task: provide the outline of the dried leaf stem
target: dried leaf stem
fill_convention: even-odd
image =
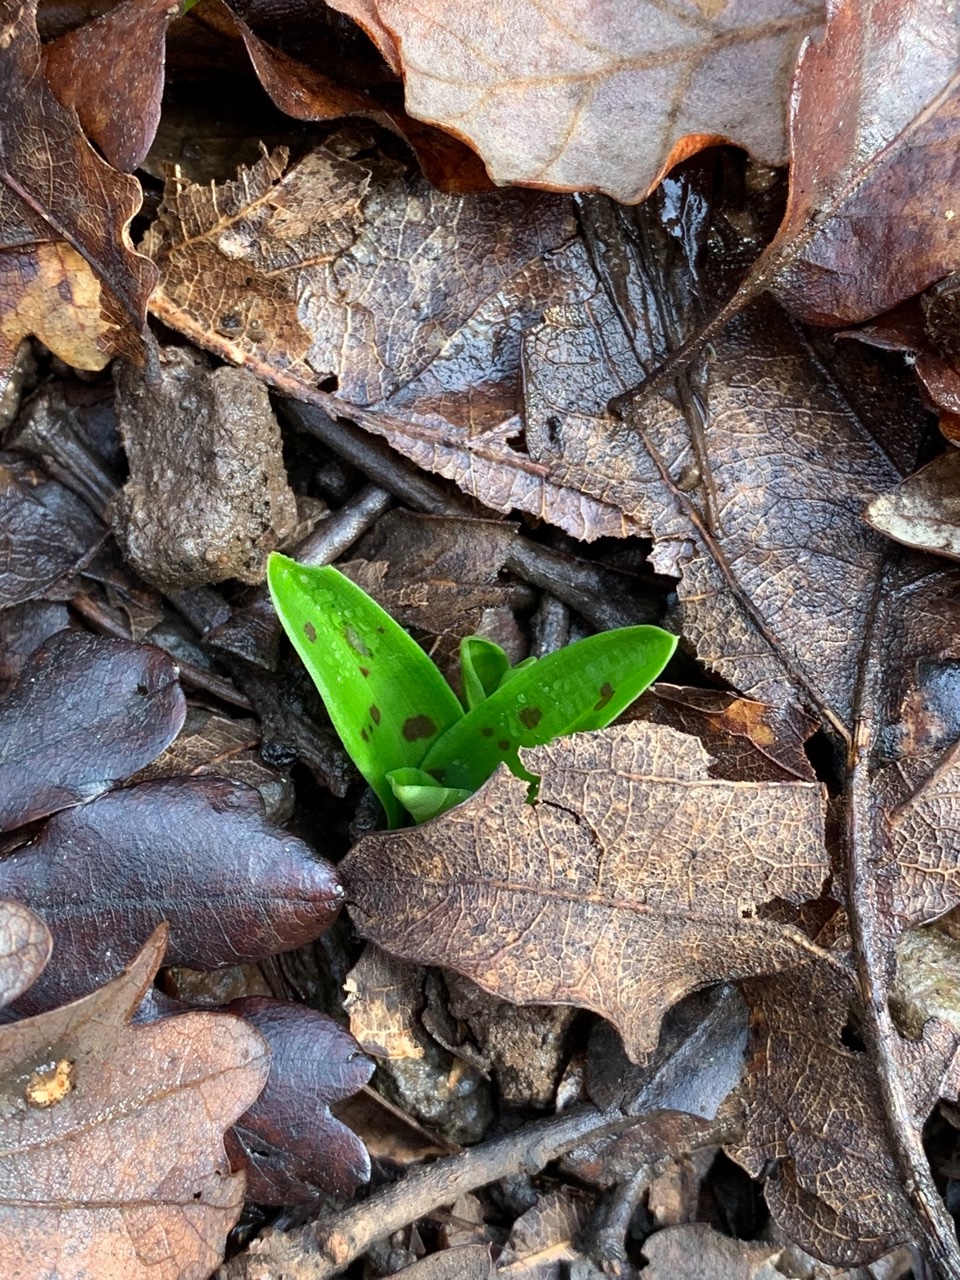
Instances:
[[[960,1257],[955,1228],[936,1187],[922,1144],[921,1134],[914,1121],[899,1066],[899,1036],[890,1015],[886,978],[890,965],[890,944],[881,927],[877,900],[876,837],[871,791],[871,762],[877,726],[876,712],[883,673],[881,650],[896,592],[893,563],[889,557],[878,579],[867,627],[855,700],[854,730],[849,749],[847,825],[847,901],[861,990],[866,1008],[866,1026],[871,1045],[891,1149],[933,1267],[944,1280],[960,1280]]]

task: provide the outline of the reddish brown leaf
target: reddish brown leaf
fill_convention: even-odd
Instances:
[[[478,11],[426,1],[380,0],[364,3],[335,3],[370,32],[386,58],[397,57],[404,75],[406,108],[413,117],[443,126],[476,148],[497,183],[518,183],[558,190],[601,190],[626,203],[642,200],[672,166],[701,148],[726,139],[743,146],[769,165],[784,161],[786,106],[794,58],[803,36],[817,30],[823,12],[816,0],[785,0],[756,9],[689,3],[669,8],[653,1],[592,6],[571,0],[545,8],[527,0],[501,0]]]
[[[696,740],[664,727],[636,723],[600,733],[575,736],[525,754],[526,766],[543,777],[537,805],[526,805],[526,783],[498,772],[476,795],[441,818],[412,830],[364,836],[342,865],[358,927],[386,949],[408,959],[455,968],[494,993],[518,1002],[579,1004],[599,1011],[620,1029],[631,1058],[640,1059],[654,1047],[662,1013],[686,993],[717,978],[771,971],[797,962],[811,945],[797,930],[765,918],[762,908],[774,898],[795,902],[817,895],[829,869],[823,848],[820,788],[810,783],[734,784],[709,779],[707,754]]]
[[[58,1276],[65,1280],[204,1280],[222,1257],[224,1241],[242,1206],[243,1178],[230,1172],[223,1145],[223,1132],[255,1099],[268,1075],[267,1047],[261,1036],[238,1018],[197,1012],[135,1027],[128,1025],[163,956],[166,932],[159,928],[123,975],[77,1003],[0,1028],[0,1085],[5,1099],[0,1186],[0,1247],[7,1276]],[[0,989],[22,978],[22,961],[16,954],[1,960]],[[0,909],[0,937],[16,921],[25,924],[23,908],[5,903]],[[27,928],[44,933],[37,920]]]
[[[86,991],[104,978],[113,976],[134,950],[137,939],[163,919],[171,923],[169,962],[203,969],[255,960],[301,945],[325,932],[338,910],[343,896],[335,870],[300,840],[265,821],[257,792],[219,779],[198,777],[149,783],[108,794],[80,808],[55,815],[34,841],[0,863],[0,891],[28,903],[58,933],[58,958],[19,1007],[36,1010]]]
[[[35,0],[5,0],[0,13],[0,116],[6,122],[0,142],[0,297],[0,390],[5,382],[20,341],[33,333],[63,359],[79,368],[100,369],[119,352],[139,359],[147,300],[157,275],[149,262],[132,251],[127,229],[142,200],[138,183],[115,172],[93,151],[81,132],[75,113],[57,103],[42,73],[40,47],[35,28]]]
[[[178,734],[187,709],[172,660],[161,649],[64,630],[47,641],[30,656],[17,683],[0,706],[0,830],[7,830],[100,795],[158,756]]]
[[[806,48],[797,75],[791,111],[791,191],[784,223],[754,273],[791,311],[808,321],[823,324],[853,323],[883,312],[960,266],[955,226],[960,134],[960,78],[957,60],[960,14],[955,6],[923,0],[830,0],[825,40]]]
[[[44,46],[43,55],[46,78],[61,105],[75,109],[85,132],[117,170],[134,171],[146,155],[156,133],[163,91],[166,30],[172,17],[176,17],[181,6],[174,0],[124,0],[114,8]]]
[[[6,608],[38,596],[85,561],[106,536],[106,528],[79,498],[63,485],[16,455],[4,453],[0,455],[0,547],[2,554],[0,573],[0,607]]]
[[[334,1020],[306,1006],[250,996],[233,1001],[225,1010],[249,1021],[266,1039],[271,1049],[270,1075],[261,1095],[233,1127],[232,1134],[247,1162],[247,1198],[262,1204],[288,1205],[313,1200],[322,1193],[348,1197],[370,1178],[370,1160],[360,1138],[332,1115],[329,1107],[351,1096],[366,1084],[374,1070],[374,1063],[363,1054],[355,1039]]]

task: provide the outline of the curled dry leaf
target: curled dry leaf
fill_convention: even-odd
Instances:
[[[343,895],[335,869],[300,840],[265,820],[259,796],[252,789],[209,776],[150,782],[104,795],[84,806],[54,815],[34,841],[0,862],[0,892],[26,902],[52,926],[61,942],[53,964],[17,1008],[33,1011],[78,995],[116,972],[135,950],[136,940],[163,919],[171,923],[169,963],[207,969],[256,960],[302,945],[323,933],[338,913]]]
[[[701,148],[725,140],[743,146],[766,164],[780,164],[786,157],[786,107],[795,54],[804,36],[819,30],[823,7],[815,0],[780,0],[759,10],[745,5],[715,6],[686,2],[668,7],[651,0],[593,6],[570,0],[544,7],[529,0],[501,0],[477,10],[425,0],[412,4],[397,0],[334,3],[365,27],[389,62],[397,59],[404,77],[406,107],[412,117],[445,127],[477,149],[497,183],[525,184],[557,190],[600,190],[627,204],[642,200],[672,166]]]
[[[173,661],[156,647],[65,630],[50,638],[31,655],[14,687],[0,706],[0,831],[10,829],[101,795],[153,760],[173,741],[185,720],[186,706]]]
[[[5,302],[0,313],[0,391],[4,386],[21,339],[34,334],[59,356],[79,369],[102,369],[118,353],[140,359],[147,300],[157,276],[151,264],[132,250],[127,227],[141,204],[140,184],[110,168],[85,140],[74,112],[56,101],[42,73],[40,47],[35,24],[36,0],[5,0],[0,9],[0,115],[6,123],[0,142],[0,294]]]
[[[0,1169],[0,1248],[6,1273],[31,1280],[55,1275],[70,1280],[96,1275],[104,1280],[204,1280],[221,1260],[225,1238],[243,1206],[243,1176],[231,1174],[223,1144],[224,1131],[252,1104],[268,1076],[268,1051],[262,1036],[239,1019],[217,1014],[192,1013],[134,1027],[128,1023],[163,958],[166,931],[161,927],[120,977],[74,1004],[0,1027],[0,1092],[4,1099]],[[12,930],[27,929],[27,948],[0,956],[0,990],[16,989],[43,954],[45,928],[18,904],[0,903],[0,939]]]
[[[146,155],[157,131],[164,83],[164,64],[167,27],[181,6],[173,0],[123,0],[116,7],[43,46],[44,67],[48,83],[62,106],[74,108],[86,133],[116,169],[129,172],[137,168]]]
[[[773,290],[783,304],[806,321],[823,324],[854,323],[880,314],[960,266],[955,218],[960,216],[957,200],[960,81],[957,58],[960,13],[954,5],[926,0],[829,0],[826,38],[806,47],[797,72],[791,112],[791,191],[783,226],[757,266],[754,278]]]
[[[247,1198],[263,1204],[288,1205],[313,1200],[322,1193],[348,1197],[370,1178],[370,1161],[362,1142],[353,1131],[331,1114],[330,1107],[356,1093],[371,1077],[375,1064],[363,1054],[355,1039],[330,1017],[302,1005],[249,996],[231,1002],[224,1010],[247,1020],[266,1038],[271,1050],[270,1075],[261,1095],[232,1128],[232,1140],[239,1146],[248,1163]]]
[[[865,510],[865,517],[874,528],[903,544],[960,560],[960,452],[951,449],[904,481],[895,489],[872,500]]]
[[[794,902],[817,896],[830,868],[824,850],[821,788],[813,783],[729,783],[709,778],[709,758],[698,741],[665,727],[638,723],[573,737],[524,753],[525,766],[543,777],[537,805],[526,805],[526,784],[500,771],[474,796],[441,818],[414,829],[362,837],[341,867],[360,932],[403,958],[455,968],[494,993],[520,1003],[571,1003],[597,1010],[619,1027],[631,1058],[639,1060],[653,1050],[662,1013],[689,991],[718,979],[776,970],[802,960],[813,944],[796,929],[764,917],[762,908],[774,898]]]

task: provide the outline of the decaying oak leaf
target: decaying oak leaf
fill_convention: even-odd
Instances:
[[[757,266],[754,278],[773,290],[784,305],[805,320],[823,324],[853,323],[880,314],[960,266],[955,219],[960,213],[956,198],[960,133],[960,76],[957,59],[960,13],[954,5],[923,0],[830,0],[825,40],[807,46],[798,69],[791,114],[791,191],[783,226]]]
[[[172,18],[178,15],[180,5],[172,0],[121,0],[120,4],[44,46],[43,59],[47,81],[61,105],[74,108],[85,131],[115,168],[128,172],[137,168],[148,152],[158,126],[163,89],[166,30]]]
[[[865,517],[873,527],[904,544],[954,559],[960,559],[960,452],[951,449],[904,481],[895,489],[872,500],[865,512]]]
[[[701,148],[725,140],[741,145],[766,164],[782,164],[786,153],[786,107],[795,55],[803,37],[819,29],[823,10],[817,0],[781,0],[761,8],[684,2],[667,7],[653,0],[593,6],[570,0],[546,8],[528,0],[501,0],[477,10],[429,1],[378,0],[359,11],[355,0],[334,4],[363,24],[387,58],[397,56],[404,78],[406,108],[413,117],[444,127],[476,148],[497,183],[525,184],[556,190],[600,190],[625,203],[641,201],[672,166]]]
[[[442,818],[410,830],[363,836],[341,866],[360,931],[400,957],[454,968],[494,993],[519,1003],[571,1003],[596,1010],[618,1026],[631,1058],[640,1059],[653,1050],[662,1013],[689,991],[719,979],[774,971],[801,961],[813,945],[799,930],[765,917],[763,907],[775,899],[798,902],[818,895],[830,868],[822,844],[823,816],[821,789],[814,783],[730,783],[709,778],[709,757],[697,740],[668,728],[640,723],[568,738],[523,754],[527,768],[544,776],[536,805],[526,805],[526,784],[499,771],[478,793]]]
[[[825,965],[814,963],[742,984],[751,1011],[751,1043],[745,1088],[746,1138],[729,1151],[753,1176],[765,1176],[765,1197],[773,1217],[786,1234],[816,1256],[836,1265],[849,1266],[872,1262],[898,1244],[915,1239],[918,1227],[903,1189],[903,1179],[889,1147],[875,1075],[867,1052],[847,1045],[855,1036],[856,1020],[853,984]],[[898,1054],[913,1121],[920,1127],[939,1097],[955,1098],[960,1078],[960,1035],[942,1023],[930,1022],[921,1041],[898,1041]],[[843,1034],[853,1023],[853,1037]]]
[[[521,1280],[559,1280],[566,1269],[561,1265],[585,1258],[573,1241],[586,1224],[593,1206],[590,1200],[572,1194],[571,1189],[563,1188],[539,1196],[535,1204],[515,1221],[498,1262],[498,1271]]]
[[[332,1018],[306,1006],[267,998],[247,997],[232,1001],[223,1011],[246,1019],[264,1036],[271,1048],[270,1074],[262,1093],[232,1128],[230,1143],[239,1148],[247,1167],[247,1198],[262,1204],[289,1205],[314,1200],[323,1193],[348,1197],[370,1178],[370,1159],[359,1137],[331,1113],[330,1107],[356,1093],[371,1077],[375,1063],[363,1054],[355,1039]]]
[[[44,78],[35,21],[35,0],[5,0],[0,9],[0,118],[5,120],[0,145],[0,388],[4,385],[21,339],[33,334],[74,367],[100,370],[117,353],[139,358],[148,297],[157,277],[153,266],[132,250],[127,229],[141,202],[140,184],[110,168],[87,143],[73,111],[58,104]]]
[[[445,195],[390,160],[369,158],[369,138],[355,129],[342,132],[289,170],[283,153],[264,158],[234,181],[214,187],[173,182],[143,245],[161,269],[162,285],[150,304],[157,317],[204,348],[253,372],[278,388],[384,435],[417,464],[446,475],[497,511],[519,508],[543,516],[578,536],[624,535],[638,530],[614,505],[553,482],[551,467],[511,447],[520,430],[520,338],[551,299],[563,300],[576,284],[557,252],[576,232],[572,203],[564,198],[515,192],[468,196]]]
[[[135,950],[138,939],[164,919],[170,922],[169,963],[207,969],[255,960],[303,945],[323,933],[335,919],[343,898],[336,870],[296,837],[266,821],[257,791],[219,778],[201,776],[149,782],[103,795],[91,803],[54,815],[34,840],[0,862],[0,892],[35,908],[55,931],[60,943],[52,964],[17,1007],[33,1012],[85,992],[116,973]]]
[[[0,830],[7,830],[99,796],[154,759],[173,741],[185,719],[186,705],[173,662],[166,653],[155,647],[65,630],[50,638],[31,655],[15,687],[0,704]]]
[[[268,1050],[262,1037],[239,1018],[195,1012],[135,1027],[128,1024],[163,957],[167,930],[160,928],[122,975],[77,1003],[0,1027],[0,1094],[4,1098],[0,1168],[0,1254],[6,1275],[38,1280],[55,1275],[65,1280],[113,1280],[205,1280],[221,1259],[225,1238],[242,1208],[244,1176],[231,1173],[223,1145],[224,1131],[252,1104],[268,1076]],[[43,946],[28,961],[22,952],[0,954],[0,990],[21,984],[26,972],[42,967]],[[18,904],[1,903],[0,939],[19,927],[46,934],[38,920]]]

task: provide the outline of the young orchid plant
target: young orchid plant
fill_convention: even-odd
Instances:
[[[486,638],[470,636],[461,641],[462,700],[413,638],[360,588],[332,567],[309,568],[275,552],[268,561],[268,583],[274,605],[286,632],[315,683],[347,752],[380,800],[391,828],[436,817],[473,794],[502,763],[530,785],[530,800],[535,798],[538,779],[523,768],[519,749],[545,744],[562,735],[605,728],[658,677],[675,650],[677,638],[654,625],[620,628],[583,639],[556,652],[512,666],[502,648]]]

